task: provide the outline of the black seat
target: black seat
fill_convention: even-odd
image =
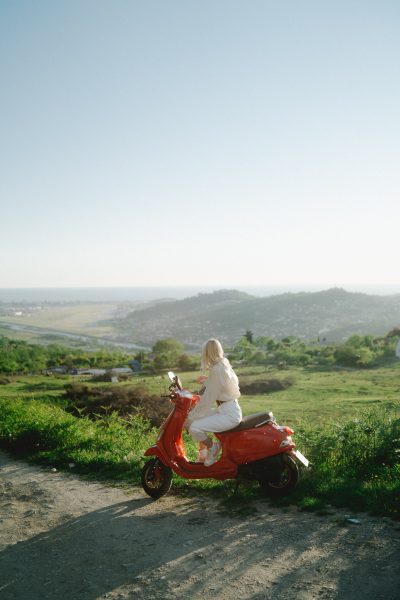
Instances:
[[[258,413],[244,417],[239,425],[229,430],[222,432],[224,433],[228,433],[241,431],[254,428],[259,427],[268,423],[274,420],[273,414],[274,413],[270,412]]]

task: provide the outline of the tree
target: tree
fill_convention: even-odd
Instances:
[[[134,355],[134,359],[140,363],[141,364],[142,364],[146,361],[147,357],[146,353],[142,350],[136,354]]]
[[[176,366],[178,362],[179,357],[183,354],[183,345],[178,341],[172,338],[166,338],[155,342],[157,343],[153,346],[154,360],[154,365],[157,369],[166,368],[171,368]]]
[[[183,345],[178,341],[172,338],[166,338],[160,340],[156,342],[152,349],[154,354],[169,353],[177,354],[178,356],[183,353]]]
[[[395,327],[390,331],[387,333],[386,338],[396,337],[400,337],[400,328]]]
[[[194,370],[198,369],[200,364],[200,360],[198,356],[191,356],[187,354],[182,354],[178,359],[178,366],[181,371],[187,371]]]
[[[232,349],[232,354],[236,360],[240,360],[249,361],[251,357],[257,350],[247,339],[244,335],[240,340],[238,340]]]
[[[249,343],[252,344],[253,344],[253,339],[254,335],[252,331],[248,329],[247,329],[244,335],[244,336]]]
[[[257,347],[269,352],[271,352],[277,349],[280,345],[278,341],[270,337],[264,336],[260,336],[254,340],[254,343]]]

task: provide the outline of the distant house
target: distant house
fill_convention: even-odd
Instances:
[[[79,375],[87,375],[98,376],[103,375],[106,373],[106,369],[94,368],[89,368],[85,369],[79,369],[78,372]]]
[[[48,368],[46,372],[46,374],[50,375],[53,374],[67,374],[68,372],[68,367],[63,365],[61,366],[57,366]]]
[[[134,372],[140,372],[141,370],[141,363],[137,360],[133,360],[128,363],[130,367],[130,369]]]

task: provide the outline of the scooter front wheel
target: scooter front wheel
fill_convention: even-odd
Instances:
[[[272,480],[268,478],[259,481],[261,487],[264,493],[274,497],[281,497],[289,494],[295,487],[299,478],[299,471],[296,462],[289,456],[285,455],[283,458],[283,466],[278,478]]]
[[[144,491],[153,499],[157,499],[168,493],[171,487],[172,475],[172,470],[161,462],[157,457],[148,461],[144,466],[141,473],[141,480]]]

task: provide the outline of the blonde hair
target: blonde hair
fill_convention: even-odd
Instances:
[[[216,339],[212,338],[204,343],[202,350],[201,364],[201,368],[204,370],[208,369],[224,358],[224,354],[223,349],[221,343]]]

